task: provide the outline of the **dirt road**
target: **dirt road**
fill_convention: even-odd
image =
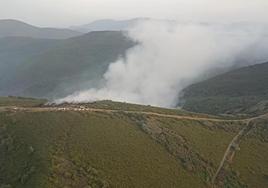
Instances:
[[[188,120],[201,120],[219,122],[228,122],[228,121],[232,122],[236,122],[247,121],[247,120],[248,119],[244,120],[222,119],[218,118],[200,117],[196,116],[176,115],[163,114],[161,113],[142,111],[127,111],[108,109],[88,108],[68,107],[21,107],[13,106],[10,106],[6,107],[0,107],[0,111],[15,111],[34,112],[51,112],[56,111],[54,112],[63,111],[68,111],[87,112],[103,112],[110,113],[123,112],[123,113],[148,115],[160,117],[171,118],[178,119],[183,120],[181,119]]]
[[[218,177],[219,179],[222,178],[223,180],[224,174],[224,170],[226,166],[230,165],[230,163],[231,163],[236,151],[239,149],[239,146],[242,140],[250,131],[255,125],[256,127],[256,120],[263,119],[267,119],[267,114],[248,119],[245,127],[241,130],[238,133],[232,140],[228,146],[220,163],[214,176],[213,175],[212,184],[213,184],[217,183]]]

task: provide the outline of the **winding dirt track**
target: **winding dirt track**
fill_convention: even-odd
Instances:
[[[247,125],[241,130],[239,132],[232,140],[228,146],[220,163],[214,176],[212,180],[212,184],[214,184],[216,180],[219,175],[219,174],[223,169],[226,162],[229,161],[230,157],[234,155],[236,150],[238,147],[242,137],[246,134],[247,130],[249,129],[250,121],[248,121]]]
[[[246,136],[255,125],[256,127],[257,122],[254,121],[261,119],[266,119],[268,118],[267,114],[260,116],[248,119],[247,118],[247,123],[245,127],[239,131],[237,135],[234,137],[228,146],[220,163],[215,174],[214,175],[212,180],[212,184],[215,184],[217,180],[221,173],[224,173],[224,168],[226,165],[230,165],[231,161],[232,163],[232,158],[234,157],[235,153],[239,148],[239,146],[244,136]]]

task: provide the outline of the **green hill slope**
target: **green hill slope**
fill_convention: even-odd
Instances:
[[[128,49],[135,44],[127,38],[120,32],[93,32],[88,34],[81,36],[64,40],[50,40],[23,38],[3,38],[3,42],[0,46],[0,66],[5,67],[2,71],[2,78],[0,82],[0,95],[10,95],[53,98],[54,97],[62,97],[82,88],[86,85],[89,87],[95,84],[99,81],[110,63],[116,60],[119,56],[123,56]]]
[[[49,49],[54,47],[58,44],[59,40],[45,39],[36,39],[25,37],[8,37],[4,38],[0,38],[0,84],[1,86],[0,93],[5,91],[5,85],[1,85],[8,82],[8,80],[18,73],[18,67],[20,66],[24,66],[28,63],[28,59],[32,57],[40,54],[45,52]]]
[[[264,63],[251,66],[247,67],[236,70],[223,74],[202,82],[193,85],[185,89],[183,99],[185,102],[182,107],[191,111],[216,114],[223,113],[239,114],[237,113],[256,114],[265,113],[268,109],[268,63]]]
[[[33,102],[33,100],[20,98],[0,98],[0,109],[0,186],[5,187],[27,188],[36,187],[44,188],[51,187],[68,187],[72,188],[99,187],[211,187],[212,179],[223,157],[227,147],[234,137],[247,125],[245,120],[229,120],[200,114],[188,113],[184,111],[163,109],[159,108],[106,101],[82,105],[40,106],[40,101]],[[255,152],[257,156],[265,156],[268,150],[267,135],[263,133],[262,129],[267,129],[267,124],[261,124],[260,129],[257,123],[256,128],[252,127],[247,131],[251,132],[247,139],[243,138],[241,149],[236,151],[234,164],[226,165],[221,169],[221,176],[216,178],[215,187],[254,187],[258,186],[263,187],[268,186],[267,175],[268,166],[265,160],[254,162],[255,155],[251,156],[249,152]],[[257,170],[255,164],[262,165],[262,170],[257,172],[248,178],[251,173],[251,167]],[[256,147],[247,141],[253,139],[263,147]]]

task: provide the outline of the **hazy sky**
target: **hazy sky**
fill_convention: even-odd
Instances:
[[[0,19],[5,19],[9,18],[22,20],[36,25],[45,26],[56,26],[60,27],[65,26],[84,24],[94,20],[107,18],[114,19],[126,19],[136,17],[148,17],[166,19],[201,21],[226,22],[248,21],[251,22],[268,22],[268,0],[0,0]]]

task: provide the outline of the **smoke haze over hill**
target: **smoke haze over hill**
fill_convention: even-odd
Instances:
[[[191,84],[232,68],[267,61],[268,37],[267,29],[268,5],[267,0],[227,0],[223,1],[207,0],[124,0],[93,0],[89,1],[83,0],[72,1],[68,0],[27,0],[23,1],[16,0],[12,1],[1,1],[0,6],[0,19],[19,19],[40,26],[70,27],[72,25],[92,26],[89,22],[96,20],[94,28],[89,27],[82,31],[107,30],[125,30],[129,25],[121,27],[117,25],[121,21],[114,21],[115,26],[111,27],[110,22],[103,22],[98,19],[114,19],[123,21],[134,18],[150,18],[129,30],[128,37],[140,44],[129,50],[126,56],[119,58],[116,62],[112,59],[106,62],[109,67],[103,76],[101,84],[94,88],[89,84],[82,84],[81,79],[76,82],[82,85],[81,90],[69,95],[65,98],[57,101],[81,102],[108,99],[161,106],[175,106],[183,88]],[[81,65],[78,57],[72,56],[70,72],[67,77],[72,77],[75,69]],[[98,50],[98,57],[105,56],[106,52]],[[73,53],[62,53],[60,57],[65,58]],[[59,71],[66,72],[61,68],[59,63]],[[63,84],[64,90],[70,87]],[[53,99],[60,96],[55,93]],[[53,90],[47,86],[53,95]],[[98,66],[102,62],[97,60]],[[92,67],[91,71],[96,72]],[[14,7],[19,7],[14,11]],[[103,46],[107,46],[104,41]],[[74,47],[74,52],[78,52]],[[77,75],[82,75],[81,71]],[[54,61],[58,62],[56,57]],[[103,72],[96,77],[101,76]]]
[[[103,84],[97,88],[88,88],[82,91],[77,92],[63,99],[58,100],[57,102],[87,102],[107,99],[160,106],[168,107],[172,107],[176,105],[181,90],[199,79],[213,69],[227,68],[232,66],[238,61],[241,54],[246,54],[253,46],[263,42],[263,36],[262,29],[257,27],[253,29],[246,29],[242,27],[231,27],[223,25],[192,24],[175,24],[170,22],[146,21],[131,29],[128,34],[131,39],[141,44],[128,51],[126,59],[119,58],[116,62],[111,63],[107,71],[103,76]]]

